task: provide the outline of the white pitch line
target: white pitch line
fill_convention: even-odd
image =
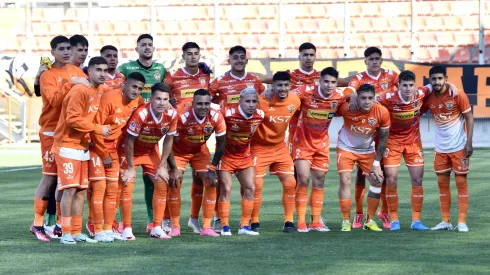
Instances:
[[[43,168],[40,166],[36,166],[34,167],[30,167],[20,168],[8,169],[4,170],[0,170],[0,173],[7,172],[24,171],[29,170],[33,170]]]

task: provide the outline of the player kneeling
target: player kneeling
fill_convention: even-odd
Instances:
[[[217,168],[218,172],[218,178],[220,191],[218,207],[220,220],[223,227],[221,231],[221,236],[231,236],[231,233],[229,224],[230,200],[232,181],[232,174],[235,173],[243,189],[242,203],[242,214],[240,226],[237,234],[254,235],[259,235],[259,233],[252,231],[248,225],[252,214],[254,205],[255,179],[255,169],[253,159],[250,150],[250,141],[259,126],[264,118],[264,114],[262,110],[257,109],[258,103],[258,95],[254,88],[247,88],[241,91],[239,101],[238,107],[226,108],[223,110],[227,129],[226,136],[226,143],[225,152]]]
[[[169,158],[171,168],[170,177],[169,203],[168,204],[172,221],[172,228],[169,236],[180,236],[180,216],[181,204],[180,191],[182,183],[182,178],[188,162],[204,184],[203,205],[203,228],[200,232],[201,236],[211,236],[215,237],[220,235],[212,230],[211,223],[213,213],[216,201],[216,189],[217,183],[216,166],[220,161],[225,149],[225,142],[226,126],[223,116],[219,110],[219,106],[212,106],[210,93],[204,89],[198,89],[193,96],[192,106],[184,109],[182,114],[178,117],[177,130],[174,140],[172,157]],[[206,142],[214,131],[216,139],[216,150],[212,162],[210,162],[210,154]]]
[[[342,227],[341,231],[351,231],[350,212],[352,207],[351,192],[350,188],[353,168],[356,163],[363,172],[363,175],[367,177],[371,185],[369,189],[367,203],[368,210],[364,230],[382,231],[373,219],[379,204],[383,174],[380,165],[389,135],[390,119],[388,110],[380,104],[374,104],[375,100],[375,88],[369,84],[364,84],[358,88],[356,102],[357,100],[358,111],[350,113],[348,103],[343,103],[338,109],[337,114],[343,116],[344,120],[344,124],[339,133],[337,147],[337,165],[340,178],[340,183],[338,192],[340,207],[343,219]],[[374,139],[378,133],[379,141],[377,152],[375,152],[374,143]]]
[[[120,167],[124,171],[121,177],[123,184],[120,201],[124,229],[122,235],[126,240],[135,240],[132,230],[131,220],[132,202],[132,192],[134,187],[135,173],[138,166],[142,166],[144,175],[151,175],[155,187],[153,197],[153,227],[150,233],[151,238],[168,239],[172,238],[162,230],[161,225],[166,205],[167,189],[167,185],[169,178],[166,168],[164,166],[172,148],[173,138],[176,132],[177,120],[177,111],[170,106],[169,99],[169,93],[170,89],[167,85],[160,83],[155,83],[151,89],[151,94],[150,103],[144,106],[139,107],[133,114],[128,122],[126,139],[124,144],[125,156]],[[165,137],[162,148],[162,156],[155,150],[159,141],[164,135]]]

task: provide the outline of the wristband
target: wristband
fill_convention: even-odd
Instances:
[[[373,166],[375,166],[379,167],[380,165],[380,161],[376,160],[373,162]]]

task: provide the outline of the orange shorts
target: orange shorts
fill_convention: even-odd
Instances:
[[[282,175],[287,174],[294,175],[294,164],[289,153],[289,151],[284,142],[281,142],[280,144],[272,146],[267,146],[257,145],[251,146],[251,154],[252,154],[256,169],[256,177],[264,177],[266,173],[268,167],[271,175],[280,174]]]
[[[61,156],[57,154],[54,154],[58,171],[61,171],[58,174],[58,183],[57,188],[59,191],[63,190],[67,188],[73,188],[84,189],[88,188],[88,161],[84,161],[67,158]]]
[[[42,159],[42,173],[45,175],[56,176],[57,174],[57,167],[54,155],[51,151],[53,143],[54,143],[54,137],[45,135],[44,134],[40,132],[39,134],[40,140]]]
[[[112,160],[112,168],[105,168],[102,160],[99,156],[94,150],[90,150],[90,158],[88,166],[88,170],[89,174],[88,175],[89,181],[105,179],[108,181],[118,181],[119,177],[119,171],[120,169],[118,156],[117,152],[113,151],[109,151],[109,155]]]
[[[467,159],[463,149],[452,153],[443,153],[435,152],[434,157],[434,172],[437,174],[441,174],[453,170],[455,174],[460,175],[468,174],[469,170],[469,157]]]
[[[154,177],[156,172],[156,170],[160,162],[161,157],[159,152],[155,150],[153,150],[147,155],[137,155],[133,156],[133,161],[135,172],[138,166],[142,166],[144,175],[149,175]],[[120,157],[121,163],[121,171],[124,171],[128,167],[126,158],[124,157]]]
[[[176,165],[179,170],[185,171],[187,164],[190,163],[191,167],[197,172],[207,172],[208,168],[211,163],[210,159],[211,157],[210,153],[206,146],[204,146],[204,150],[194,154],[178,154],[174,152],[174,158]]]
[[[300,160],[305,160],[309,162],[311,166],[310,169],[323,172],[328,172],[329,164],[329,147],[327,147],[323,150],[321,150],[314,152],[311,150],[303,148],[293,145],[292,148],[292,155],[293,161]]]
[[[375,152],[366,154],[360,154],[354,153],[337,147],[337,165],[338,173],[351,173],[356,163],[360,168],[365,176],[369,175],[371,171],[373,163],[375,159],[376,154]]]
[[[242,170],[252,167],[254,167],[254,163],[253,158],[251,155],[247,157],[243,158],[238,158],[230,156],[226,154],[224,154],[221,159],[217,167],[218,172],[219,171],[225,171],[233,174]]]
[[[383,158],[384,167],[390,168],[391,167],[399,167],[400,165],[402,155],[407,166],[412,167],[424,167],[424,158],[422,146],[420,141],[413,144],[396,144],[398,143],[388,141]]]

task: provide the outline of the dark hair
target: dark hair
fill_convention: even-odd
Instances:
[[[328,67],[324,69],[321,72],[321,76],[322,78],[326,76],[327,75],[329,75],[333,77],[338,78],[339,73],[338,72],[335,68],[332,67]]]
[[[434,66],[429,70],[429,77],[433,74],[443,74],[444,77],[448,76],[447,75],[446,68],[438,65]]]
[[[235,46],[231,48],[230,48],[229,53],[230,57],[233,53],[238,52],[244,52],[245,55],[246,53],[246,49],[242,46],[238,45],[236,46]]]
[[[138,43],[143,39],[151,39],[149,40],[153,41],[153,37],[149,34],[143,34],[139,36],[137,40],[137,44]]]
[[[403,70],[399,75],[399,83],[401,83],[401,81],[415,81],[416,77],[414,73],[412,71],[408,70]]]
[[[194,48],[198,48],[196,49],[200,50],[200,48],[198,44],[194,42],[186,42],[182,47],[182,51],[185,53],[188,49]]]
[[[76,34],[69,38],[69,41],[72,47],[74,47],[78,45],[79,44],[83,46],[89,47],[89,43],[87,39],[82,35],[80,35]]]
[[[370,84],[364,84],[360,86],[357,90],[357,94],[360,95],[362,93],[370,92],[374,94],[372,95],[376,95],[375,88]]]
[[[97,57],[92,57],[89,62],[88,65],[88,67],[93,67],[91,66],[99,65],[103,64],[108,65],[107,60],[100,56],[95,56]]]
[[[199,96],[211,96],[208,90],[204,89],[199,89],[195,91],[194,96],[194,97]]]
[[[377,53],[378,54],[381,56],[382,56],[382,52],[379,48],[375,47],[368,47],[364,52],[364,57],[366,58],[373,54]]]
[[[145,84],[146,84],[146,82],[145,78],[141,73],[137,72],[133,72],[128,75],[127,80],[132,80],[139,81]]]
[[[307,43],[302,43],[299,48],[299,52],[303,51],[304,50],[312,49],[316,51],[316,47],[312,43],[306,42]]]
[[[273,81],[290,81],[291,79],[290,74],[286,71],[277,71],[273,76],[272,82]]]
[[[156,82],[151,88],[151,94],[154,95],[157,91],[164,92],[170,94],[170,88],[167,84],[160,82]]]
[[[107,45],[103,46],[100,50],[100,52],[101,56],[103,52],[107,50],[112,50],[118,52],[118,50],[115,46],[111,45]]]
[[[55,36],[50,42],[51,49],[53,50],[57,48],[58,44],[65,43],[70,43],[70,40],[65,36]]]

